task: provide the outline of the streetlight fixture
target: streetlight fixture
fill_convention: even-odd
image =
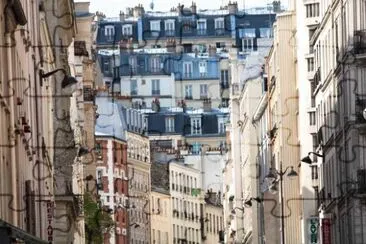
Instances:
[[[323,157],[325,156],[314,152],[310,152],[307,154],[309,155],[301,159],[301,163],[302,162],[309,164],[312,164],[313,162],[310,158],[310,154],[313,154],[319,157]]]
[[[77,80],[73,77],[68,75],[65,69],[59,68],[61,69],[57,69],[48,73],[44,74],[43,70],[40,70],[40,74],[41,80],[44,78],[48,78],[50,76],[54,75],[56,72],[61,71],[64,73],[64,79],[62,80],[61,87],[64,88],[66,87],[77,83]]]
[[[287,177],[292,180],[298,176],[297,172],[293,169],[293,166],[288,166],[283,172],[282,166],[282,162],[280,162],[280,171],[278,171],[274,168],[270,168],[270,172],[269,173],[265,178],[267,178],[270,183],[271,181],[271,187],[270,185],[269,190],[272,194],[276,194],[278,191],[277,186],[276,186],[278,182],[280,182],[281,192],[280,190],[281,204],[281,240],[282,238],[281,244],[285,244],[284,215],[284,207],[283,186],[283,176],[287,173]],[[290,170],[288,173],[286,172]]]
[[[263,201],[258,197],[254,197],[256,198],[251,198],[247,200],[244,202],[244,206],[246,206],[251,207],[252,205],[252,200],[256,201],[256,202],[260,203]]]
[[[136,223],[133,223],[128,226],[131,226],[129,227],[134,226],[134,228],[136,228],[140,227],[140,225]]]
[[[235,215],[236,213],[235,209],[237,209],[243,212],[244,212],[244,208],[234,207],[236,208],[232,209],[231,214]]]

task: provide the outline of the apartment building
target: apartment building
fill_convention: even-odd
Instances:
[[[268,89],[269,96],[268,100],[269,118],[269,132],[271,152],[271,173],[278,176],[277,172],[281,173],[285,173],[280,181],[269,187],[281,189],[276,200],[280,206],[286,204],[280,212],[281,224],[279,233],[281,233],[281,242],[289,243],[298,242],[301,236],[300,227],[301,226],[300,217],[302,210],[302,202],[289,199],[300,199],[299,188],[299,176],[288,178],[288,173],[298,172],[298,166],[300,157],[299,152],[299,145],[297,133],[298,109],[298,91],[296,87],[296,40],[293,36],[292,31],[296,28],[295,15],[293,11],[288,11],[277,15],[277,20],[274,26],[274,44],[268,56],[268,80],[269,84]]]
[[[364,92],[365,75],[365,26],[366,20],[364,15],[365,3],[358,1],[331,2],[327,1],[306,4],[301,11],[306,13],[305,19],[308,27],[312,24],[309,37],[308,78],[311,84],[310,95],[312,112],[309,118],[309,129],[313,137],[313,148],[308,151],[318,153],[318,155],[309,153],[309,157],[303,161],[311,164],[315,195],[318,212],[314,212],[314,217],[319,224],[320,240],[323,244],[330,241],[334,243],[361,243],[365,241],[366,234],[362,224],[365,220],[364,215],[366,209],[362,197],[365,192],[365,161],[363,157],[365,144]],[[306,157],[306,151],[302,156]]]
[[[172,212],[173,210],[171,206],[171,198],[168,190],[164,188],[158,187],[153,187],[152,185],[150,203],[150,213],[151,213],[150,217],[151,223],[150,221],[151,229],[151,244],[157,244],[159,243],[164,244],[169,244],[172,237]]]
[[[128,143],[127,155],[128,169],[129,205],[132,206],[129,210],[129,224],[131,225],[135,224],[134,228],[130,228],[129,239],[129,243],[144,243],[150,241],[151,214],[150,211],[150,193],[151,189],[150,178],[150,143],[148,138],[142,134],[142,114],[140,113],[136,115],[136,111],[127,109],[127,125],[129,130],[127,132],[127,145]],[[138,120],[132,120],[138,116]]]
[[[208,190],[205,197],[205,203],[204,207],[205,209],[205,217],[203,222],[205,226],[204,230],[206,239],[205,239],[204,243],[224,243],[224,227],[223,210],[221,202],[221,197],[219,193],[211,190]]]

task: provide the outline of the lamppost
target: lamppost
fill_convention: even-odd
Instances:
[[[64,79],[62,80],[61,87],[64,88],[66,87],[77,83],[77,80],[73,77],[68,75],[65,69],[60,68],[45,74],[44,73],[41,69],[39,72],[41,79],[41,83],[43,78],[47,78],[55,74],[56,72],[61,71],[64,73]]]
[[[270,168],[270,170],[269,174],[265,177],[269,182],[272,185],[269,187],[271,194],[275,194],[277,193],[277,189],[276,184],[279,180],[280,184],[280,188],[281,208],[281,240],[282,238],[281,244],[285,244],[285,240],[284,219],[284,206],[283,185],[283,177],[289,169],[291,169],[290,170],[287,175],[288,179],[293,179],[299,175],[294,171],[293,166],[288,166],[283,172],[282,166],[282,162],[280,162],[280,171],[278,171],[274,168]]]

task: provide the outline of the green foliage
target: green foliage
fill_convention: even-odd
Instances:
[[[84,198],[84,209],[85,225],[86,239],[86,243],[91,243],[96,244],[103,243],[103,239],[104,235],[102,234],[109,232],[114,228],[115,224],[109,213],[103,210],[99,205],[92,197],[91,193],[85,193]]]

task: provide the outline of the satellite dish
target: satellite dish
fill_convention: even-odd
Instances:
[[[363,111],[363,117],[366,121],[366,107]]]

